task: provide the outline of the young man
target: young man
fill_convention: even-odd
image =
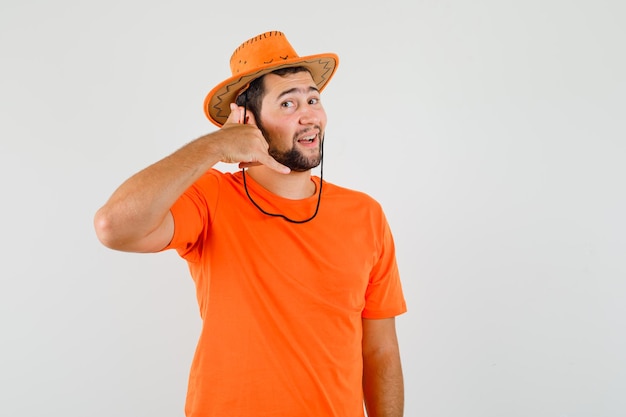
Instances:
[[[244,42],[231,57],[232,76],[214,88],[205,99],[205,113],[221,129],[193,141],[172,154],[137,173],[121,185],[94,217],[97,235],[105,246],[122,251],[153,252],[174,248],[187,261],[196,286],[203,326],[191,369],[186,406],[186,416],[335,416],[364,416],[364,402],[369,417],[398,417],[403,415],[403,380],[394,317],[406,311],[396,260],[392,235],[380,205],[366,194],[342,188],[311,174],[311,169],[320,165],[327,118],[319,94],[333,75],[339,59],[332,53],[299,57],[281,32],[268,32]],[[219,162],[239,163],[240,173],[222,173],[212,167]]]

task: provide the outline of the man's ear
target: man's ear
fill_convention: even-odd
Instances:
[[[245,113],[246,121],[243,123],[247,124],[250,124],[258,127],[253,112],[248,109],[247,109]]]

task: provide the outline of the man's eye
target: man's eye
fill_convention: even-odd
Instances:
[[[319,103],[320,99],[318,98],[313,98],[309,100],[309,104],[315,104]]]
[[[281,103],[282,107],[289,108],[294,106],[293,102],[289,101],[288,101]]]

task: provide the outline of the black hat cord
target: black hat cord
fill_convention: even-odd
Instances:
[[[242,168],[242,173],[245,191],[248,198],[259,211],[268,216],[279,217],[291,223],[300,224],[308,222],[314,219],[318,213],[320,205],[322,192],[323,180],[323,147],[324,141],[321,137],[320,154],[321,158],[320,171],[320,183],[318,193],[318,197],[315,211],[312,216],[304,220],[294,220],[282,214],[276,213],[271,213],[264,210],[251,196],[247,187],[245,168]],[[247,90],[244,93],[244,115],[243,119],[245,125],[246,122],[247,104]]]

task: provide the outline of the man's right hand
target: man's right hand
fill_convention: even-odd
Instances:
[[[216,144],[219,148],[220,160],[226,163],[238,163],[240,168],[260,165],[264,165],[280,173],[288,174],[290,169],[276,161],[268,152],[269,148],[267,141],[258,127],[251,112],[245,112],[244,108],[232,103],[230,106],[231,112],[227,120],[221,129],[219,135],[215,135]],[[246,118],[244,122],[244,113]]]

